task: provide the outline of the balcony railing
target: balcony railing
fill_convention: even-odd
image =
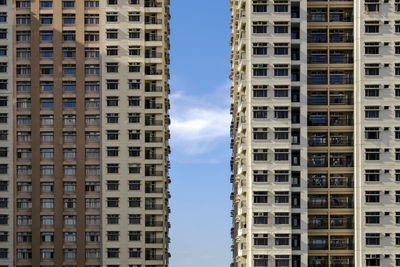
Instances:
[[[353,137],[351,136],[332,136],[331,134],[330,141],[330,145],[333,146],[353,146]]]
[[[146,136],[145,138],[145,142],[150,143],[162,142],[163,140],[163,138],[161,137],[150,136]]]
[[[161,221],[146,221],[145,224],[146,227],[161,227],[165,224]]]
[[[145,125],[148,126],[161,126],[163,125],[163,121],[161,120],[149,119],[145,119]]]
[[[146,255],[146,260],[154,260],[158,261],[163,260],[163,255]]]
[[[145,172],[145,176],[163,176],[163,171],[154,171],[146,170]]]
[[[152,244],[159,244],[163,243],[163,238],[145,238],[145,243]]]
[[[330,97],[330,104],[335,105],[352,105],[353,103],[353,99],[352,94],[331,94]]]
[[[162,104],[160,103],[151,102],[147,102],[146,104],[145,102],[145,109],[160,109],[162,108]]]
[[[308,142],[309,146],[327,146],[328,142],[327,144],[327,138],[325,137],[309,137]]]
[[[161,2],[153,1],[145,1],[144,4],[145,7],[162,7],[162,3]]]
[[[345,154],[335,153],[330,155],[330,167],[353,167],[353,158],[352,154]]]
[[[162,210],[163,208],[163,204],[146,204],[145,207],[146,210]]]
[[[354,208],[353,197],[352,195],[331,195],[330,202],[330,208]]]
[[[330,245],[330,249],[333,250],[352,250],[354,246],[353,243],[353,239],[352,237],[340,236],[331,236]]]
[[[330,181],[330,187],[333,188],[352,188],[353,186],[353,177],[349,175],[345,175],[341,176],[339,175],[331,174]]]
[[[150,187],[146,187],[145,189],[145,193],[163,193],[163,188]]]
[[[150,153],[146,153],[145,158],[145,159],[150,160],[159,160],[163,159],[163,155],[162,154]]]
[[[351,215],[331,215],[330,220],[330,228],[333,229],[353,229],[354,225],[353,220],[353,216]]]
[[[310,156],[309,154],[308,167],[328,167],[328,162],[327,155],[325,154],[317,155],[311,154]]]
[[[328,186],[328,179],[326,175],[311,175],[308,179],[308,187],[311,188],[327,188]]]

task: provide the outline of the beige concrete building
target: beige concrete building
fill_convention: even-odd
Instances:
[[[161,267],[168,266],[169,162],[168,72],[169,56],[169,0],[66,0],[60,1],[0,0],[0,266],[31,267]]]
[[[231,90],[233,118],[231,128],[233,156],[231,161],[232,169],[233,267],[265,266],[400,266],[400,161],[400,80],[400,1],[310,0],[306,1],[286,0],[231,0],[232,86]]]

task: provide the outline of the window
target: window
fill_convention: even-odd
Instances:
[[[118,63],[106,63],[106,69],[108,73],[117,73],[118,71]]]
[[[275,43],[274,46],[274,54],[277,55],[288,55],[289,53],[289,44],[287,43]]]
[[[365,149],[365,159],[368,160],[380,160],[380,150],[378,149]]]
[[[289,128],[276,128],[274,129],[275,131],[275,139],[280,140],[287,140],[289,137]]]
[[[366,42],[365,45],[365,52],[366,56],[367,54],[371,54],[375,55],[379,54],[379,42]]]
[[[53,15],[51,14],[40,14],[40,20],[41,24],[47,25],[52,24],[53,19]],[[42,2],[43,4],[43,1]]]
[[[85,8],[90,8],[99,7],[99,1],[97,0],[87,0],[84,2]]]
[[[274,97],[289,97],[289,86],[283,85],[278,85],[274,86]]]
[[[274,117],[277,119],[285,119],[289,117],[289,108],[287,107],[274,107]]]
[[[365,139],[379,139],[379,133],[380,131],[378,127],[366,127],[365,130]]]
[[[278,183],[285,183],[289,182],[289,171],[283,170],[276,170],[274,173],[274,181]]]
[[[129,72],[133,73],[131,72],[136,72],[136,73],[140,72],[141,66],[140,68],[140,63],[138,62],[134,62],[136,63],[129,63],[129,64],[128,68]]]
[[[366,266],[381,266],[380,261],[380,255],[378,254],[367,254],[366,257]]]
[[[284,33],[288,33],[289,31],[289,27],[288,22],[276,22],[278,21],[274,22],[274,32],[275,34]]]
[[[73,1],[63,1],[63,8],[71,8],[75,7],[75,2]]]
[[[97,31],[85,31],[84,38],[85,38],[85,42],[94,42],[99,41],[99,32]],[[87,49],[86,47],[85,50]]]
[[[117,56],[118,54],[118,46],[107,46],[107,56]]]
[[[139,123],[140,121],[140,113],[129,113],[128,116],[129,123]]]
[[[132,39],[136,39],[140,38],[140,29],[129,29],[129,38]]]
[[[275,194],[275,203],[281,204],[285,204],[289,203],[289,192],[285,191],[279,192],[281,191],[276,191]]]
[[[266,64],[253,64],[253,76],[257,76],[258,77],[263,76],[263,77],[267,76],[267,69],[268,65]]]
[[[53,40],[53,31],[40,31],[40,33],[41,41],[46,42],[52,42]],[[30,41],[30,32],[21,32],[21,40],[19,41]],[[17,38],[18,41],[18,36]],[[18,33],[16,34],[18,35]]]
[[[400,118],[400,106],[395,106],[395,118]]]
[[[63,20],[63,24],[66,25],[74,25],[75,23],[75,14],[62,14]]]
[[[365,170],[365,180],[368,182],[378,182],[380,179],[380,170]]]
[[[289,74],[289,65],[285,64],[275,64],[274,67],[274,76],[280,77],[283,76],[288,76]]]
[[[263,34],[267,33],[267,28],[268,22],[264,21],[254,21],[253,24],[253,33],[256,34]]]
[[[267,140],[268,138],[268,129],[266,128],[253,128],[253,139],[256,140]]]
[[[30,15],[28,14],[17,14],[16,17],[16,24],[19,25],[29,25],[31,22]]]
[[[268,149],[254,149],[253,152],[253,160],[256,161],[267,161],[268,159]]]
[[[254,171],[253,176],[254,183],[255,182],[268,182],[268,171],[264,170],[266,171]]]
[[[141,219],[141,215],[139,214],[129,214],[129,224],[140,224]]]
[[[75,31],[63,31],[63,40],[66,41],[75,41],[76,35]]]
[[[99,24],[99,15],[97,14],[85,14],[85,20],[84,20],[86,25],[95,24]]]
[[[379,97],[380,90],[379,89],[379,85],[365,85],[365,96],[368,97]]]
[[[380,191],[365,191],[366,204],[367,203],[379,203],[380,201]]]
[[[365,118],[379,118],[379,106],[365,106]]]
[[[255,226],[257,224],[268,224],[268,213],[266,212],[257,212],[253,214],[254,222]]]
[[[128,80],[128,83],[129,89],[138,90],[140,89],[141,81],[139,80]]]
[[[128,14],[129,22],[139,22],[140,20],[140,12],[129,12]]]
[[[108,198],[107,199],[107,207],[110,208],[119,207],[119,198],[114,197],[110,197]]]
[[[378,76],[379,74],[379,64],[375,64],[376,63],[372,64],[365,64],[365,75],[368,76]]]
[[[99,48],[93,47],[85,47],[85,58],[99,58]],[[90,82],[88,83],[92,83],[94,82]],[[87,83],[89,82],[84,82]]]
[[[267,53],[268,43],[253,43],[253,55],[267,55]]]
[[[289,149],[275,149],[275,161],[288,161],[289,159]]]
[[[397,182],[400,181],[400,170],[395,170],[395,179]]]
[[[253,0],[253,12],[257,13],[260,12],[260,13],[263,12],[263,13],[267,12],[267,0]],[[263,266],[261,265],[254,265],[257,266]]]
[[[289,213],[275,213],[275,224],[289,224]]]
[[[107,123],[118,123],[119,118],[119,114],[117,113],[107,113]]]
[[[365,215],[366,224],[379,224],[380,222],[380,212],[366,212]]]
[[[254,106],[253,109],[253,118],[258,119],[266,119],[268,115],[268,110],[267,112],[268,107],[266,106]]]
[[[137,197],[130,197],[128,200],[129,207],[140,207],[141,205],[141,199]]]
[[[255,204],[266,203],[268,203],[268,192],[266,191],[255,191],[253,194],[253,200]]]
[[[365,21],[365,33],[379,33],[379,21]]]
[[[109,22],[118,22],[118,12],[106,12],[106,21]]]
[[[267,97],[267,91],[268,85],[254,85],[253,88],[253,97],[257,98],[260,97]]]
[[[255,234],[253,235],[254,245],[257,246],[268,246],[268,234]]]
[[[129,46],[129,55],[132,56],[140,56],[141,52],[141,50],[140,46]]]
[[[288,246],[289,244],[289,234],[275,234],[275,245],[278,246]]]
[[[366,238],[365,236],[366,244],[367,246],[371,245],[375,245],[376,246],[380,245],[380,237],[379,239],[380,234],[378,233],[366,233]]]
[[[289,12],[289,9],[288,0],[274,0],[274,12],[280,13],[285,12]]]
[[[106,31],[106,35],[107,39],[118,39],[118,29],[107,29]]]

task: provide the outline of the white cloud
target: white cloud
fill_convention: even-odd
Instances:
[[[229,113],[229,89],[230,83],[219,87],[211,94],[200,95],[192,96],[188,95],[181,91],[175,93],[171,95],[171,123],[170,127],[171,131],[171,145],[174,152],[193,155],[206,153],[214,149],[217,144],[226,139],[229,135],[231,117]]]

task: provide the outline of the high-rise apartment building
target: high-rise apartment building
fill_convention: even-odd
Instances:
[[[17,267],[168,267],[168,235],[169,131],[168,102],[169,86],[169,0],[0,0],[0,267]]]
[[[233,221],[232,235],[233,267],[264,266],[311,266],[400,266],[400,36],[400,1],[396,0],[236,0],[231,0],[231,36],[232,122],[231,129],[233,156],[231,162],[233,191],[231,197],[233,201],[232,217]]]

